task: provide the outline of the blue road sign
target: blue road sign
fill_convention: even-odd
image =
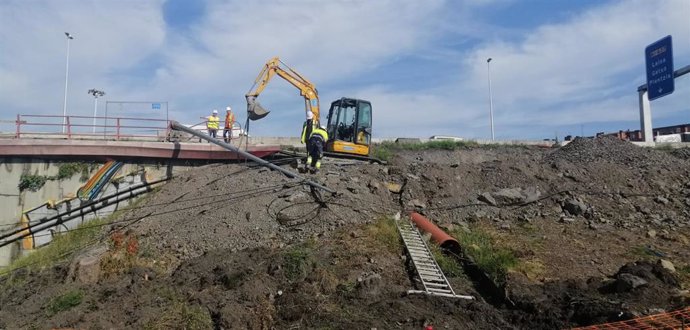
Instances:
[[[648,97],[650,101],[664,96],[670,94],[674,91],[674,72],[672,48],[672,37],[669,35],[653,43],[645,48],[646,70]]]
[[[152,109],[156,110],[161,109],[161,104],[159,103],[152,103]]]

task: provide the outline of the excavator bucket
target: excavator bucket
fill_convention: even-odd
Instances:
[[[253,121],[261,119],[268,115],[270,111],[267,110],[262,107],[255,99],[255,97],[249,96],[247,98],[247,106],[248,118]]]

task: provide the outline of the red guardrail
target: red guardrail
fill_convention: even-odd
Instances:
[[[679,310],[640,317],[630,320],[575,328],[572,330],[636,330],[659,329],[666,329],[679,330],[690,329],[690,306]]]
[[[20,138],[29,136],[33,138],[40,138],[44,137],[53,138],[59,137],[69,139],[102,139],[115,140],[147,138],[146,139],[166,140],[170,132],[169,121],[164,119],[117,117],[66,116],[48,115],[24,115],[18,114],[15,123],[16,127],[15,138]],[[94,120],[102,124],[93,125]]]

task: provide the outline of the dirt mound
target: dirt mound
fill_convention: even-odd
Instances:
[[[676,306],[668,300],[676,290],[675,277],[685,289],[690,283],[690,174],[682,159],[617,140],[578,140],[558,150],[522,147],[479,147],[448,151],[400,151],[387,166],[326,159],[321,173],[310,177],[339,192],[336,196],[314,192],[297,181],[270,170],[238,164],[209,165],[182,173],[116,220],[112,227],[126,227],[139,242],[139,251],[127,264],[105,263],[113,274],[99,278],[94,285],[71,280],[67,266],[20,274],[0,294],[0,328],[28,328],[35,324],[63,327],[168,328],[184,326],[238,328],[340,327],[345,328],[421,328],[427,323],[449,328],[563,328],[643,314]],[[452,233],[469,237],[463,247],[483,252],[485,241],[495,246],[499,256],[515,261],[500,273],[517,308],[507,308],[489,297],[472,302],[402,295],[416,283],[410,278],[395,229],[388,237],[375,230],[380,218],[415,209]],[[471,280],[459,273],[450,279],[457,292],[478,295]],[[658,257],[672,261],[678,271],[673,277],[655,268]],[[44,309],[65,302],[48,315]],[[620,267],[639,260],[652,260],[651,264],[641,263]],[[501,268],[495,264],[488,264],[486,269]]]
[[[187,289],[186,294],[209,303],[211,313],[221,328],[257,328],[261,327],[290,328],[297,324],[307,328],[320,328],[335,325],[339,328],[422,328],[426,323],[448,328],[472,328],[483,329],[509,327],[492,307],[472,301],[403,294],[412,284],[406,279],[404,263],[398,255],[379,241],[372,241],[371,231],[357,229],[349,233],[341,231],[331,239],[288,247],[282,251],[261,249],[232,254],[222,251],[213,252],[183,264],[172,276],[178,285]],[[199,283],[194,288],[185,283]]]
[[[0,326],[4,328],[30,328],[34,326],[85,328],[210,329],[258,329],[325,328],[334,327],[346,329],[381,328],[418,329],[430,324],[440,328],[505,329],[512,328],[495,308],[482,302],[420,295],[404,295],[413,286],[406,274],[405,262],[400,258],[401,249],[391,247],[384,238],[397,233],[389,227],[382,233],[380,228],[369,226],[355,226],[334,232],[329,239],[316,239],[279,249],[253,248],[236,252],[226,249],[216,250],[185,260],[168,276],[146,267],[135,267],[118,276],[100,280],[98,284],[83,284],[71,282],[64,271],[57,269],[25,274],[24,285],[0,292]],[[79,299],[53,313],[45,311],[56,301],[71,293]],[[466,290],[467,278],[451,277],[456,289]]]
[[[312,237],[326,234],[347,225],[369,222],[384,214],[392,213],[395,209],[381,178],[385,177],[382,166],[365,164],[359,166],[343,165],[326,161],[324,166],[331,169],[310,177],[339,192],[336,197],[319,190],[313,191],[307,186],[278,172],[256,167],[252,168],[234,164],[212,165],[188,171],[168,183],[154,196],[127,214],[125,218],[138,220],[132,227],[142,235],[143,244],[157,251],[166,251],[172,265],[187,258],[199,256],[207,251],[217,249],[228,249],[235,251],[262,246],[280,246]]]
[[[640,315],[651,314],[660,310],[669,310],[684,307],[672,298],[679,293],[678,277],[657,263],[646,261],[627,263],[620,268],[616,274],[609,278],[593,277],[585,280],[552,281],[539,285],[535,285],[518,277],[514,278],[509,288],[509,298],[516,303],[519,310],[529,312],[514,314],[514,322],[529,323],[536,329],[564,328],[574,325],[583,326],[629,319]]]
[[[670,153],[675,157],[686,160],[690,160],[690,148],[679,148],[671,151]]]
[[[674,166],[678,161],[663,151],[654,150],[653,148],[643,148],[636,146],[629,142],[621,140],[615,137],[607,136],[596,138],[577,138],[563,147],[558,149],[546,157],[546,160],[550,162],[568,162],[580,164],[586,164],[594,162],[605,162],[619,165],[620,166],[628,166],[638,168],[646,168],[652,166]]]

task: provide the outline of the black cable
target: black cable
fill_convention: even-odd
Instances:
[[[242,198],[243,197],[252,196],[274,190],[277,185],[275,186],[271,186],[245,190],[243,191],[239,191],[240,195],[232,196],[227,198],[212,202],[194,205],[197,206],[203,206],[210,205],[214,203],[226,202]],[[23,228],[19,231],[19,235],[3,242],[0,242],[3,245],[7,245],[29,236],[31,236],[38,232],[45,231],[54,226],[48,226],[50,227],[43,228],[39,230],[33,231],[30,230],[28,233],[21,233],[28,228]],[[182,206],[176,209],[165,211],[167,212],[157,213],[156,215],[168,214],[184,210],[190,208]],[[65,220],[65,222],[69,221],[75,218]],[[222,194],[223,196],[227,196],[227,194]],[[177,202],[174,204],[178,204],[182,202]],[[136,210],[134,208],[127,210]],[[54,225],[58,225],[61,223],[57,223]],[[165,205],[173,203],[166,203]],[[289,185],[288,188],[292,188]],[[283,187],[286,185],[282,185]]]
[[[143,188],[149,191],[153,185],[169,180],[169,178],[164,178],[148,183],[146,183],[130,187],[124,190],[116,192],[105,197],[99,201],[95,201],[80,206],[72,210],[58,214],[47,219],[41,219],[40,223],[28,226],[27,228],[16,229],[9,232],[0,233],[0,239],[4,239],[25,230],[29,230],[43,224],[53,221],[59,221],[64,217],[71,217],[74,213],[78,211],[83,214],[83,210],[89,208],[93,210],[98,205],[102,206],[97,208],[105,207],[101,204],[108,202],[112,199],[115,199],[115,202],[119,202],[120,198],[124,195],[131,194],[135,191]]]
[[[81,246],[76,247],[67,251],[59,256],[58,255],[58,260],[78,250],[86,247],[102,240],[116,230],[120,230],[140,221],[152,215],[156,216],[175,212],[183,210],[188,208],[182,208],[174,210],[168,211],[161,213],[157,213],[151,212],[143,216],[110,222],[102,224],[77,228],[68,231],[73,231],[102,226],[108,226],[113,224],[131,222],[121,228],[112,228],[106,233],[92,240]],[[37,261],[12,270],[10,270],[0,273],[0,277],[34,265],[40,262]],[[229,198],[223,201],[228,201],[242,197],[249,196],[259,193],[263,193],[265,191],[256,191],[256,192]],[[302,184],[302,182],[293,183],[294,186],[289,186],[280,190],[295,188],[294,187]],[[270,190],[274,190],[274,186],[270,186]],[[201,206],[207,205],[212,203],[201,204]]]
[[[90,226],[87,226],[70,229],[65,230],[58,232],[60,234],[73,231],[96,227],[105,226],[113,224],[122,223],[141,219],[141,217],[131,218],[122,220],[107,222],[107,223]],[[150,212],[146,217],[153,215],[155,216],[162,215],[184,210],[189,208],[179,208],[174,210],[169,210],[165,212],[159,213]],[[237,196],[226,199],[219,201],[220,202],[230,201],[243,197],[254,195],[257,193],[262,193],[265,191],[258,191],[254,193],[249,193],[241,196]],[[44,234],[35,234],[31,237],[44,237],[50,235],[54,235],[51,233]],[[200,204],[197,206],[203,206],[210,205],[216,203],[216,202]],[[50,230],[49,228],[44,229],[40,231]],[[135,210],[129,208],[125,211]]]
[[[60,260],[65,257],[73,253],[86,247],[102,241],[106,237],[116,230],[112,229],[107,232],[80,246],[77,246],[71,249],[66,251],[58,256],[56,260]],[[35,261],[35,262],[10,270],[5,271],[0,273],[0,277],[4,276],[40,263],[42,261]],[[146,217],[145,215],[138,220],[140,220]]]
[[[221,193],[202,197],[196,197],[184,200],[175,200],[170,202],[155,204],[149,204],[130,208],[127,210],[135,210],[161,206],[167,206],[174,203],[181,203],[193,201],[203,199],[207,199],[216,197],[221,196],[227,196],[229,193]],[[272,189],[286,185],[284,184],[277,184],[272,186],[252,188],[255,190],[261,190]],[[38,224],[48,222],[50,219],[41,218],[43,219],[31,220],[29,223],[33,222]],[[4,224],[0,226],[17,226],[22,224],[20,223],[16,223],[12,224]],[[95,202],[83,205],[84,207],[93,205],[98,203],[101,201],[95,201]],[[252,189],[248,189],[240,192],[247,192],[252,191]],[[69,213],[71,213],[77,210],[76,208]],[[52,218],[58,217],[60,215],[51,217]],[[28,228],[22,228],[22,230],[26,230]],[[6,233],[0,233],[2,236]]]

